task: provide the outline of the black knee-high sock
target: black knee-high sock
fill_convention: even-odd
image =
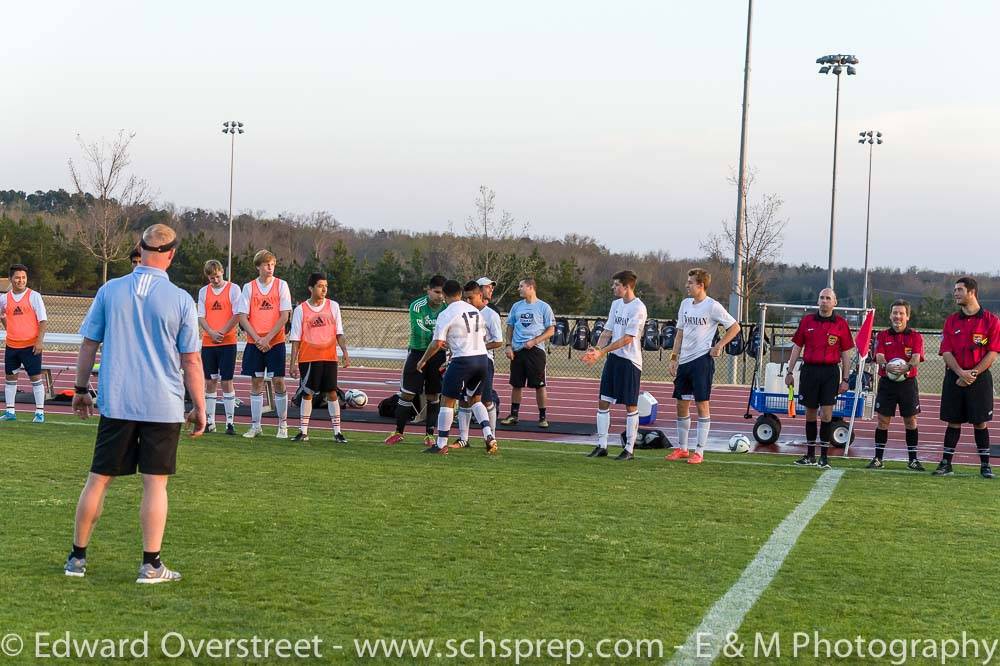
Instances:
[[[824,421],[820,425],[820,432],[819,436],[820,442],[820,459],[826,459],[827,457],[832,431],[832,423]]]
[[[426,413],[425,430],[427,435],[434,435],[437,429],[438,418],[440,411],[440,400],[428,402]]]
[[[919,438],[918,429],[914,428],[905,430],[905,435],[908,457],[909,461],[915,461],[917,458],[917,450]]]
[[[975,441],[981,464],[982,465],[989,465],[990,461],[990,440],[988,428],[974,430]]]
[[[510,414],[516,418],[519,414],[520,403],[512,402],[511,407]]]
[[[396,432],[403,433],[407,424],[413,416],[413,405],[411,401],[400,398],[395,411],[396,425]]]
[[[805,430],[807,442],[807,454],[811,459],[815,454],[815,445],[818,429],[817,421],[806,421],[805,426]]]
[[[961,434],[961,427],[957,428],[949,426],[946,430],[944,437],[942,462],[950,464],[952,460],[955,450]]]
[[[888,430],[884,429],[876,428],[875,433],[875,457],[880,461],[883,459],[885,447],[888,440]]]

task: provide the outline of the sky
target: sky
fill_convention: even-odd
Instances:
[[[5,51],[6,102],[0,109],[0,189],[72,189],[66,159],[80,157],[77,134],[90,141],[134,130],[132,170],[152,184],[160,203],[222,210],[228,206],[230,138],[220,132],[223,120],[242,120],[247,132],[236,139],[235,208],[272,214],[329,211],[347,227],[423,231],[464,226],[481,184],[496,190],[498,204],[540,236],[589,235],[613,250],[664,251],[679,258],[699,255],[699,242],[736,213],[736,188],[726,181],[738,164],[747,0],[596,2],[585,0],[488,3],[474,1],[194,2],[146,3],[91,0],[84,2],[10,3],[5,10]],[[818,74],[817,57],[834,53],[856,54],[859,74],[841,77],[835,266],[863,266],[868,153],[857,141],[858,130],[881,129],[886,142],[874,150],[871,210],[871,265],[997,272],[1000,88],[991,53],[1000,19],[1000,3],[983,1],[844,0],[834,5],[787,0],[757,0],[754,4],[748,158],[758,175],[751,201],[765,193],[779,194],[788,223],[781,260],[827,266],[837,77]]]

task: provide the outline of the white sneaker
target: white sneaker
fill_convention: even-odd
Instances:
[[[209,423],[207,424],[205,429],[205,433],[212,433],[216,432],[217,428],[215,423],[213,422],[214,423]]]
[[[279,424],[277,428],[276,438],[281,439],[288,439],[288,429],[287,424]]]
[[[251,426],[242,436],[245,438],[251,439],[256,437],[262,434],[262,430],[260,426],[251,425]]]
[[[169,569],[161,563],[161,565],[158,569],[151,564],[144,564],[140,566],[136,583],[145,584],[155,584],[167,582],[172,582],[181,580],[181,573]]]

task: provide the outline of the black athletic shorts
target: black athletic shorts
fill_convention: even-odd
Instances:
[[[963,387],[957,386],[958,375],[948,368],[944,376],[940,409],[940,420],[950,423],[964,423],[977,424],[991,421],[993,413],[993,380],[989,370],[983,371],[972,385]]]
[[[510,364],[509,384],[513,387],[520,388],[527,386],[531,388],[540,388],[545,386],[545,369],[547,358],[546,352],[540,347],[533,348],[514,351],[514,357]]]
[[[338,361],[313,361],[298,364],[300,377],[299,386],[299,391],[311,395],[321,395],[334,391],[337,387]]]
[[[404,392],[419,395],[423,394],[432,395],[440,394],[442,385],[442,378],[441,367],[446,359],[446,353],[443,349],[430,358],[422,371],[417,371],[417,365],[426,351],[410,349],[404,364],[401,380],[401,388]]]
[[[841,381],[840,366],[835,364],[825,365],[803,364],[800,371],[799,394],[801,403],[807,408],[815,409],[824,406],[835,406],[839,385]]]
[[[909,378],[901,382],[896,382],[883,377],[880,380],[875,402],[875,411],[885,417],[894,417],[898,405],[899,415],[905,418],[920,414],[919,393],[916,378]]]
[[[91,472],[108,476],[120,476],[136,474],[137,469],[141,474],[172,475],[176,470],[176,455],[182,424],[132,421],[108,418],[100,416]]]
[[[223,381],[231,381],[234,376],[237,353],[237,344],[232,345],[210,346],[203,346],[201,352],[205,380],[211,380],[217,378]]]

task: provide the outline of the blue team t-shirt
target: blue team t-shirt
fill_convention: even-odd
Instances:
[[[512,347],[515,352],[522,349],[527,341],[541,334],[548,328],[554,325],[554,314],[552,309],[545,301],[537,300],[533,303],[528,303],[525,299],[513,304],[508,314],[507,323],[513,330],[512,341]],[[541,349],[545,348],[544,343],[536,346]]]

